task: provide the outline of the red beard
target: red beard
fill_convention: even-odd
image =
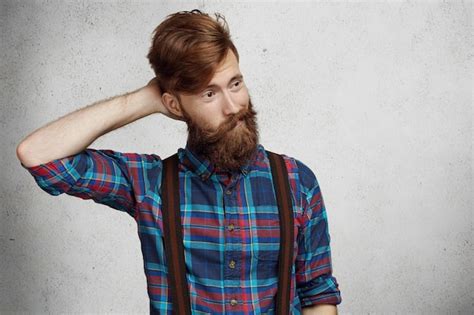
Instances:
[[[234,172],[238,170],[250,160],[254,158],[259,140],[259,136],[256,118],[256,112],[250,99],[248,109],[247,109],[235,115],[216,130],[206,130],[197,125],[183,109],[183,115],[188,127],[188,132],[187,147],[192,151],[203,158],[208,159],[218,170]],[[241,124],[237,125],[240,120]]]

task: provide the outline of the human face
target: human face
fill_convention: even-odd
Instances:
[[[258,129],[256,121],[256,113],[254,109],[237,60],[233,53],[230,49],[228,55],[219,66],[209,84],[203,91],[190,95],[180,95],[182,113],[188,126],[188,139],[187,144],[189,148],[199,155],[208,159],[220,170],[235,171],[246,163],[256,152],[256,147],[258,143]]]
[[[241,73],[238,62],[233,52],[229,50],[227,55],[218,67],[207,87],[195,94],[180,94],[182,110],[196,121],[200,127],[209,130],[216,130],[228,121],[231,116],[240,114],[248,107],[249,101],[249,94]]]

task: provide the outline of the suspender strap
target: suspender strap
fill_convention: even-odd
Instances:
[[[291,275],[292,269],[294,236],[293,231],[294,224],[290,188],[288,178],[288,172],[283,157],[280,155],[267,150],[267,154],[269,158],[274,186],[279,210],[280,234],[280,246],[278,272],[278,289],[275,308],[275,314],[281,315],[285,315],[289,314],[290,304]]]
[[[168,283],[173,309],[173,313],[179,315],[191,315],[191,311],[189,293],[186,276],[186,269],[184,257],[184,250],[180,209],[178,164],[179,160],[178,155],[175,154],[163,160],[162,185],[162,211],[164,234],[164,241],[166,257],[168,269]]]
[[[173,307],[173,313],[177,315],[191,315],[189,292],[186,277],[180,207],[179,192],[178,155],[175,154],[163,160],[162,195],[162,210],[166,259],[168,268],[168,280],[169,290]],[[266,151],[269,158],[279,213],[280,231],[280,243],[278,273],[278,287],[275,305],[275,314],[284,315],[289,314],[290,303],[291,279],[294,237],[293,232],[294,223],[288,173],[283,157],[270,151]]]

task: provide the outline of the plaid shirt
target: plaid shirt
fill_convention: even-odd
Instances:
[[[264,147],[259,143],[256,157],[237,172],[229,174],[218,171],[206,160],[199,157],[186,147],[178,149],[179,163],[180,204],[188,284],[193,314],[272,314],[275,308],[274,301],[278,284],[278,261],[280,236],[278,208],[274,191],[270,166]],[[84,199],[89,199],[127,213],[136,220],[143,258],[151,313],[171,314],[172,306],[168,293],[166,257],[164,252],[161,190],[162,158],[155,154],[122,153],[115,151],[88,148],[78,154],[31,167],[22,166],[30,172],[41,189],[54,196],[64,193]],[[319,304],[340,304],[342,300],[336,279],[332,274],[331,254],[327,215],[319,184],[315,175],[307,166],[297,159],[282,155],[289,171],[289,180],[294,213],[294,264],[292,269],[290,314],[301,314],[301,307]]]

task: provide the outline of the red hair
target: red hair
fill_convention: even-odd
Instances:
[[[212,18],[207,14],[195,9],[191,11],[183,11],[168,15],[166,19],[156,27],[153,33],[152,43],[147,57],[156,75],[162,93],[167,92],[174,94],[180,93],[193,94],[199,92],[205,88],[212,78],[218,66],[225,57],[230,49],[239,61],[238,52],[231,39],[228,26],[224,17],[220,13],[215,13],[216,19]]]

